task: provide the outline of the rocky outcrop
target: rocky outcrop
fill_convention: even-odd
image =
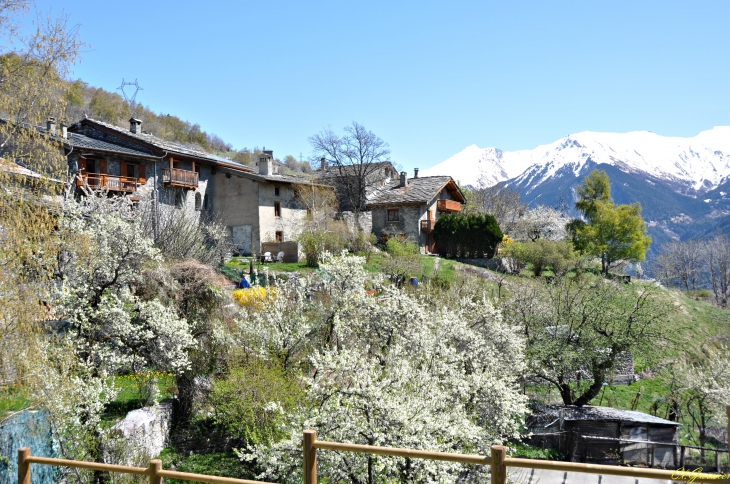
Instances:
[[[110,438],[104,448],[105,461],[108,463],[146,467],[149,459],[157,457],[160,453],[169,443],[169,433],[172,421],[175,400],[167,399],[155,406],[138,409],[129,412],[124,419],[112,427]]]

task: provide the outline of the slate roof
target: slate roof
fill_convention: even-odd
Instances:
[[[89,149],[101,151],[117,153],[126,155],[142,157],[153,157],[153,155],[143,151],[130,148],[126,146],[111,143],[93,138],[78,133],[68,132],[68,143],[75,149]]]
[[[320,168],[314,171],[319,176],[324,177],[357,176],[359,173],[359,165],[346,165],[341,167],[333,165],[327,165],[324,170],[324,171]],[[386,165],[390,167],[394,173],[394,177],[398,175],[398,172],[389,160],[384,162],[378,162],[369,164],[365,169],[368,175],[375,173],[381,168]]]
[[[541,405],[536,408],[536,412],[554,414],[557,418],[562,411],[563,420],[574,421],[617,421],[643,423],[666,425],[679,426],[679,422],[674,422],[647,414],[642,412],[629,410],[621,410],[609,407],[591,406],[585,406],[581,407],[569,406]]]
[[[453,183],[453,179],[449,176],[434,176],[430,177],[408,178],[406,187],[400,187],[400,180],[396,180],[385,187],[377,191],[367,202],[366,206],[428,203],[434,199],[438,194],[450,181]]]
[[[145,133],[133,133],[127,129],[97,120],[91,118],[87,118],[78,122],[77,124],[87,124],[97,125],[117,133],[128,138],[131,138],[165,151],[171,154],[181,154],[207,160],[218,165],[228,166],[238,170],[249,171],[253,171],[251,167],[242,164],[229,159],[210,154],[201,149],[161,139],[153,135]]]

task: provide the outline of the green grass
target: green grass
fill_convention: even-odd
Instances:
[[[9,386],[0,388],[0,416],[1,416],[8,412],[14,412],[22,410],[29,407],[30,404],[22,387],[16,386]]]
[[[128,375],[122,375],[114,377],[114,382],[117,393],[115,400],[108,404],[102,417],[105,422],[112,423],[124,418],[129,411],[143,407],[144,403],[140,399],[139,387],[137,383],[137,376],[133,374]],[[159,401],[173,396],[175,391],[175,379],[173,375],[167,374],[159,374],[158,379]]]
[[[173,448],[167,448],[162,451],[159,457],[162,461],[162,465],[165,470],[175,467],[176,471],[225,477],[243,479],[250,479],[254,478],[251,471],[250,466],[243,462],[232,452],[224,452],[205,454],[182,455]],[[184,484],[188,481],[184,481],[173,479],[166,479],[165,482],[172,484]]]
[[[510,457],[514,457],[549,460],[564,460],[565,455],[554,449],[547,449],[518,442],[519,443],[509,443]]]
[[[302,273],[311,272],[316,269],[307,266],[305,261],[295,262],[280,262],[262,263],[256,260],[255,267],[259,275],[263,275],[267,271],[273,275],[279,273],[290,272]],[[220,272],[236,283],[240,282],[242,276],[249,273],[250,265],[250,258],[244,257],[234,257],[229,262],[219,265]]]

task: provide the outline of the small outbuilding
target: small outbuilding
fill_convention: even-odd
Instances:
[[[676,468],[678,464],[678,433],[679,423],[653,416],[642,412],[616,409],[608,407],[586,406],[580,407],[570,406],[541,405],[533,407],[533,414],[528,420],[528,427],[533,434],[529,441],[534,445],[556,448],[566,454],[567,460],[574,462],[585,462],[614,465],[618,464],[665,468]]]

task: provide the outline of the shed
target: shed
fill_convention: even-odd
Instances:
[[[619,464],[666,468],[676,468],[678,460],[677,452],[679,423],[636,411],[614,409],[609,407],[587,406],[580,407],[570,406],[541,405],[533,407],[533,414],[528,421],[528,426],[533,433],[532,442],[557,448],[566,454],[569,461],[608,464]]]

